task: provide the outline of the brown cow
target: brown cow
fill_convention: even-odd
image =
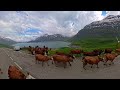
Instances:
[[[120,49],[116,49],[115,52],[119,54],[120,54]]]
[[[42,67],[43,65],[43,63],[46,62],[47,62],[47,64],[49,67],[48,60],[52,60],[52,57],[48,56],[45,56],[40,54],[36,54],[35,57],[36,63],[37,65],[37,62],[41,61],[42,62]]]
[[[8,75],[9,79],[26,79],[26,76],[15,66],[9,66],[8,73]]]
[[[35,48],[30,46],[29,45],[28,52],[29,50],[31,54],[34,55]]]
[[[112,61],[110,62],[114,64],[113,60],[119,55],[116,53],[110,53],[112,54],[108,53],[104,55],[104,59],[105,63],[104,65],[107,65],[107,61]],[[110,63],[109,65],[111,65]]]
[[[103,51],[104,50],[96,49],[92,51],[94,52],[98,55],[102,55],[101,54]]]
[[[75,56],[71,54],[67,54],[62,52],[58,52],[57,50],[56,54],[59,55],[67,56],[72,58],[75,59]],[[71,60],[72,62],[74,61],[72,60]]]
[[[43,46],[45,47],[43,48],[38,48],[40,47],[35,48],[35,54],[37,54],[48,55],[49,51],[48,53],[48,47]]]
[[[98,67],[99,69],[98,64],[101,60],[102,61],[104,60],[99,56],[85,56],[85,58],[84,56],[82,60],[83,64],[83,67],[86,71],[85,67],[87,64],[91,64],[91,66],[92,64],[91,69],[94,63],[95,64],[97,65],[97,69]]]
[[[111,53],[113,50],[109,48],[107,48],[106,50],[105,48],[105,53]]]
[[[41,48],[37,48],[36,50],[35,48],[35,54],[40,54],[45,55],[45,50],[44,52]]]
[[[70,53],[73,54],[80,54],[84,51],[82,50],[71,50]]]
[[[57,63],[62,62],[64,65],[64,69],[66,67],[67,61],[71,67],[70,61],[74,61],[72,60],[74,59],[68,56],[62,55],[53,55],[53,60],[56,66],[56,62],[59,62]]]
[[[83,55],[86,56],[97,56],[98,54],[97,52],[97,54],[94,52],[83,52]]]

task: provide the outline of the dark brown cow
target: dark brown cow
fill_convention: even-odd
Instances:
[[[103,51],[104,50],[96,49],[92,51],[99,55],[101,55],[101,54]]]
[[[38,49],[35,49],[35,54],[40,54],[45,55],[45,51],[40,48],[36,48]]]
[[[82,50],[71,50],[70,53],[73,54],[80,54],[84,51]]]
[[[30,46],[29,45],[28,52],[29,50],[31,54],[34,55],[35,48]]]
[[[99,53],[91,52],[83,52],[83,55],[86,56],[97,56],[98,54]]]
[[[116,49],[115,52],[119,54],[120,54],[120,49]]]
[[[106,50],[105,48],[105,53],[111,53],[113,50],[109,48],[107,48]]]

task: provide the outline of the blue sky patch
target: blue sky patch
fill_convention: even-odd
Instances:
[[[24,32],[26,33],[30,33],[28,32],[33,33],[44,32],[42,30],[34,29],[28,29],[28,30]]]
[[[102,11],[102,14],[101,15],[105,16],[106,15],[106,11]]]

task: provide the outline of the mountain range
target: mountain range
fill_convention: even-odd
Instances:
[[[108,16],[102,20],[93,22],[87,25],[82,29],[74,36],[73,35],[72,40],[79,40],[85,38],[113,38],[117,37],[120,38],[120,15],[115,15],[117,16],[111,15]]]
[[[8,38],[0,37],[0,44],[11,45],[16,43],[16,42]]]
[[[45,34],[44,35],[39,37],[34,40],[28,42],[38,42],[51,41],[66,41],[71,38],[69,37],[67,37],[60,34],[55,34],[51,35]]]

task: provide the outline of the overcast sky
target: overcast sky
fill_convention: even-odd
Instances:
[[[102,20],[104,18],[108,15],[119,15],[120,13],[119,11],[83,11],[0,11],[0,36],[3,37],[9,38],[16,41],[28,41],[45,34],[61,34],[67,36],[72,36],[76,34],[80,29],[84,28],[85,25],[89,24],[94,21]]]

